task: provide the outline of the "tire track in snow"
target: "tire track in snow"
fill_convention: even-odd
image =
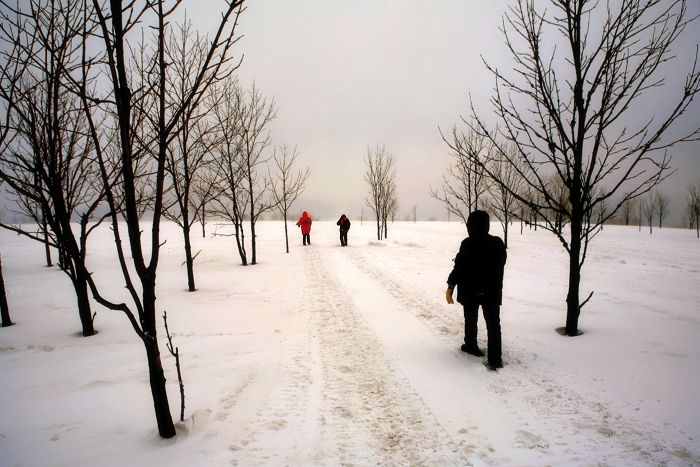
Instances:
[[[312,310],[312,331],[319,343],[326,408],[324,423],[334,432],[339,460],[343,464],[420,465],[465,465],[469,464],[426,406],[417,395],[405,389],[411,386],[398,375],[383,353],[380,343],[370,330],[348,295],[330,271],[324,258],[316,247],[305,251],[305,264]]]
[[[355,266],[379,284],[408,311],[425,324],[429,330],[444,342],[461,345],[462,341],[464,323],[462,314],[458,312],[454,314],[448,314],[437,312],[440,308],[438,301],[426,299],[425,296],[408,289],[371,264],[364,255],[356,249],[349,249],[349,255]]]
[[[611,465],[633,463],[643,465],[664,465],[670,463],[676,465],[700,465],[700,458],[681,445],[675,443],[669,446],[660,440],[661,432],[651,427],[640,427],[637,422],[617,414],[593,394],[584,394],[573,388],[560,385],[545,373],[529,364],[528,360],[540,358],[536,353],[519,348],[518,343],[508,343],[510,349],[504,348],[502,352],[507,368],[499,372],[487,389],[491,392],[502,395],[503,403],[507,405],[509,394],[521,393],[522,401],[540,418],[561,420],[561,424],[552,424],[549,436],[531,432],[537,430],[517,430],[514,439],[515,445],[544,452],[552,445],[562,444],[557,440],[576,438],[580,440],[576,449],[568,449],[571,461],[583,463],[600,462]],[[450,345],[461,344],[463,321],[461,313],[456,317],[435,312],[443,305],[408,288],[368,261],[367,257],[356,249],[343,250],[357,268],[379,284],[398,302],[426,326],[434,335]],[[615,455],[600,454],[598,459],[593,459],[598,452],[615,452]]]

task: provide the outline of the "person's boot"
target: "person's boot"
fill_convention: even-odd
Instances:
[[[483,351],[477,347],[475,346],[467,346],[467,344],[462,344],[460,348],[460,350],[471,355],[478,356],[476,357],[481,357],[485,355]]]
[[[495,362],[493,363],[489,362],[485,362],[485,366],[490,370],[492,371],[496,371],[501,368],[503,368],[503,364],[502,361],[498,361],[500,362]]]

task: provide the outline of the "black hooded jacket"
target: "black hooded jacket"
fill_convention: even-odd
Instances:
[[[340,218],[337,222],[337,224],[340,228],[340,233],[345,233],[349,231],[351,223],[347,217],[343,213]]]
[[[502,299],[502,290],[504,267],[507,255],[503,241],[499,237],[488,235],[489,225],[489,218],[487,213],[483,211],[474,211],[468,218],[467,227],[469,236],[462,241],[459,252],[455,258],[455,265],[447,280],[450,286],[458,286],[457,302],[464,304],[475,298],[482,298],[489,301],[493,300],[500,304]]]

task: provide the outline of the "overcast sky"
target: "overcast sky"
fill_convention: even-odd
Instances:
[[[485,69],[480,56],[505,69],[512,64],[498,28],[508,1],[442,0],[428,2],[408,0],[357,0],[350,2],[338,0],[250,0],[240,20],[240,49],[245,57],[238,76],[245,85],[253,81],[265,95],[275,98],[279,111],[270,133],[275,144],[298,145],[302,165],[311,167],[311,179],[303,198],[293,207],[327,219],[346,212],[353,220],[359,218],[367,189],[362,179],[367,145],[384,144],[397,160],[397,178],[401,220],[417,205],[419,219],[446,218],[445,208],[430,198],[429,187],[439,187],[450,153],[439,135],[438,127],[449,130],[467,110],[469,94],[482,112],[488,112],[494,81]],[[672,222],[680,222],[687,184],[700,177],[700,144],[687,145],[673,149],[674,165],[681,169],[660,188],[674,199]],[[683,78],[700,37],[700,21],[685,34],[669,74],[678,83]],[[216,22],[217,0],[208,0],[189,12],[198,25]],[[643,113],[652,112],[665,103],[665,95],[656,93]],[[687,119],[685,127],[696,125],[700,118],[699,104]],[[691,13],[700,14],[700,2],[692,1]]]

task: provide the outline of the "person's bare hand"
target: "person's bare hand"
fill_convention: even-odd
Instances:
[[[446,296],[446,300],[448,304],[452,304],[454,303],[453,298],[453,288],[448,287],[445,294]]]

